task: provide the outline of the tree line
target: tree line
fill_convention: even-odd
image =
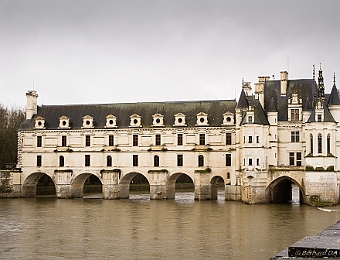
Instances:
[[[6,169],[6,165],[15,165],[17,162],[17,131],[21,124],[25,119],[25,114],[24,110],[17,108],[12,108],[10,109],[0,104],[0,169]]]

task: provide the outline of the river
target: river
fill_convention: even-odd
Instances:
[[[51,197],[43,197],[0,200],[0,259],[164,259],[267,259],[305,236],[317,233],[340,219],[340,206],[331,207],[336,211],[327,212],[305,205],[278,204],[258,205],[247,205],[240,202],[219,200],[215,201],[194,201],[192,193],[176,193],[176,199],[163,201],[149,200],[147,194],[131,194],[129,200],[105,200],[89,197],[81,199],[58,199]]]

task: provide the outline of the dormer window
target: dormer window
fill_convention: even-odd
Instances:
[[[248,117],[248,123],[251,124],[253,123],[253,117],[254,116],[250,115]]]
[[[108,128],[115,128],[117,127],[116,122],[116,116],[115,116],[111,114],[109,115],[107,115],[106,118],[106,123],[105,127]]]
[[[38,129],[44,129],[45,127],[45,119],[43,117],[39,116],[35,119],[35,128]]]
[[[66,129],[70,128],[70,119],[66,116],[61,116],[59,119],[59,128]]]
[[[175,117],[174,127],[175,126],[186,126],[186,121],[185,117],[187,117],[182,113],[178,113],[174,115]]]
[[[159,126],[162,127],[164,126],[163,115],[162,115],[158,113],[156,114],[155,114],[151,117],[153,117],[153,122],[152,126],[154,127],[157,126],[155,127]]]
[[[208,119],[207,116],[209,115],[203,112],[201,112],[197,114],[197,118],[196,125],[199,126],[206,126],[210,125],[208,123]]]
[[[288,121],[298,121],[302,120],[302,99],[299,99],[297,93],[293,93],[291,98],[288,101]]]
[[[227,112],[223,114],[223,121],[222,125],[232,125],[233,123],[233,113],[229,112]]]
[[[94,127],[93,122],[93,117],[89,115],[87,115],[83,117],[83,128],[92,128]]]
[[[141,116],[137,114],[134,114],[130,116],[130,127],[142,127],[141,118]]]

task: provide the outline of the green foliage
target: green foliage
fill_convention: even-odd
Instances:
[[[314,171],[314,167],[312,166],[306,166],[306,171]]]
[[[16,164],[17,160],[17,131],[21,123],[25,120],[25,116],[24,111],[20,109],[16,109],[12,108],[13,109],[4,108],[0,103],[0,169],[5,169],[6,164]]]
[[[10,183],[10,173],[8,172],[0,172],[0,194],[5,193],[9,193],[13,191],[13,190]]]

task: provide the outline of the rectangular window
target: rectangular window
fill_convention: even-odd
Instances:
[[[109,146],[114,146],[114,135],[109,135]]]
[[[260,161],[258,157],[256,161],[257,162],[257,166],[260,166]]]
[[[318,122],[321,122],[322,120],[322,115],[320,114],[318,114],[317,119]]]
[[[91,145],[90,136],[91,135],[87,135],[86,134],[85,139],[86,137],[85,146],[87,146],[87,147]]]
[[[253,123],[253,119],[252,116],[248,116],[248,123],[251,124]]]
[[[289,164],[290,166],[294,166],[295,157],[293,152],[290,152],[289,155]]]
[[[200,134],[199,137],[199,144],[201,145],[205,145],[205,134]]]
[[[320,134],[318,134],[318,153],[322,153],[322,135]]]
[[[37,155],[37,165],[38,167],[42,166],[42,156],[41,155]]]
[[[42,136],[37,136],[37,147],[42,147]]]
[[[249,158],[248,163],[249,161],[248,165],[250,166],[254,165],[253,164],[252,158]]]
[[[256,142],[259,143],[259,136],[256,136]]]
[[[248,139],[249,143],[252,143],[252,136],[249,136],[249,141]]]
[[[226,154],[226,166],[231,166],[231,154]]]
[[[301,160],[302,156],[301,158],[301,152],[297,152],[296,155],[296,166],[301,166],[302,164]]]
[[[183,155],[177,155],[177,166],[183,166]]]
[[[133,155],[133,166],[138,166],[138,155]]]
[[[62,136],[62,146],[65,147],[67,146],[67,136]]]
[[[226,145],[231,145],[232,143],[232,138],[231,133],[226,133]]]
[[[85,155],[85,166],[88,167],[90,166],[90,155]]]
[[[138,136],[139,135],[135,134],[133,136],[133,146],[138,146]]]
[[[291,134],[291,142],[299,142],[299,131],[292,131]]]
[[[64,167],[65,161],[64,163],[64,158],[65,157],[61,156],[59,158],[59,165],[60,167]]]
[[[291,121],[299,121],[299,109],[291,109]]]
[[[177,137],[177,144],[178,146],[182,146],[183,144],[183,134],[178,134]]]
[[[161,135],[160,134],[156,134],[155,139],[155,145],[159,146],[160,144],[161,146]]]

